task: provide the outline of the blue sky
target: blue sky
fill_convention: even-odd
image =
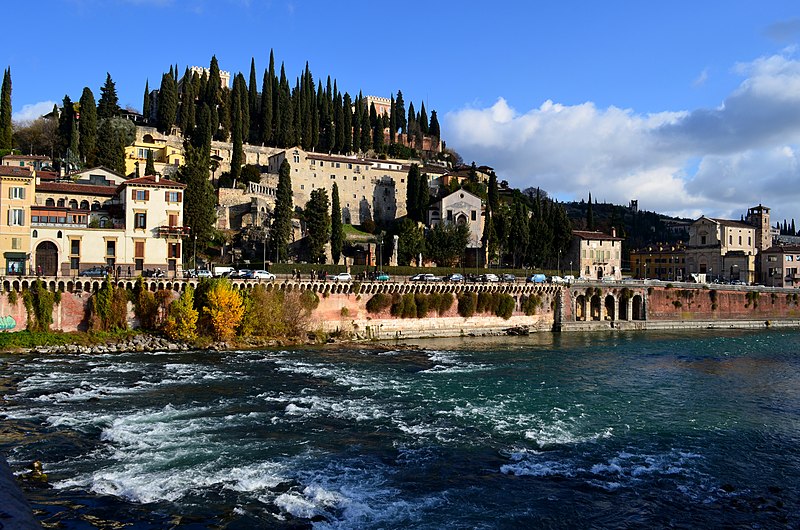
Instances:
[[[797,218],[800,193],[800,11],[795,2],[710,1],[635,2],[631,1],[487,2],[454,1],[422,2],[203,0],[59,0],[4,3],[4,19],[37,21],[4,42],[2,62],[12,68],[14,113],[23,120],[68,94],[76,100],[86,85],[97,95],[108,70],[117,84],[121,104],[140,108],[146,78],[154,88],[169,65],[206,65],[214,53],[224,70],[249,72],[250,58],[254,56],[260,82],[271,49],[293,79],[308,61],[315,78],[332,75],[344,91],[387,96],[402,88],[406,101],[438,110],[445,140],[468,161],[494,166],[500,177],[519,187],[539,186],[561,199],[592,197],[624,204],[635,198],[644,209],[692,216],[705,215],[738,217],[749,206],[761,203],[772,207],[774,218]]]

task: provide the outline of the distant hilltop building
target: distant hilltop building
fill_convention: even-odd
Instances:
[[[391,102],[389,98],[374,96],[365,96],[364,99],[367,109],[369,109],[371,105],[375,106],[376,113],[378,116],[385,115],[389,115],[391,111]]]
[[[221,88],[228,88],[230,84],[231,74],[229,71],[220,70]],[[202,78],[203,74],[210,75],[210,72],[208,68],[197,66],[188,67],[191,74],[195,73]],[[179,85],[182,83],[183,79],[180,80]]]

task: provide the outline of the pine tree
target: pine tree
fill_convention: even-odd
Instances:
[[[148,149],[147,153],[146,164],[144,172],[145,176],[151,175],[155,175],[156,171],[154,165],[153,150]]]
[[[330,238],[331,246],[331,253],[333,262],[338,265],[344,241],[344,237],[342,223],[342,213],[337,185],[335,182],[332,187],[331,196],[331,234]]]
[[[157,129],[164,134],[169,134],[176,120],[178,105],[178,98],[177,85],[171,72],[162,75],[161,85],[158,94],[157,121]]]
[[[284,159],[280,167],[271,232],[271,238],[272,252],[276,255],[278,262],[282,259],[286,259],[288,252],[287,246],[291,233],[292,213],[293,209],[292,202],[291,171],[291,167],[288,160]]]
[[[310,193],[310,199],[306,205],[304,213],[305,221],[307,232],[307,240],[309,256],[310,263],[325,263],[325,245],[330,238],[331,230],[331,217],[329,211],[329,202],[327,192],[325,188],[318,188]]]
[[[405,112],[405,107],[402,93],[399,89],[395,101],[396,125],[401,131],[401,132],[406,133],[407,122]]]
[[[120,110],[115,84],[112,79],[109,73],[107,71],[107,78],[103,87],[101,87],[101,96],[98,103],[97,116],[99,120],[115,117],[119,114]]]
[[[90,167],[94,167],[96,163],[97,139],[97,111],[95,99],[91,90],[85,86],[80,99],[79,140],[79,152],[81,160]]]
[[[12,86],[10,68],[9,66],[4,72],[2,87],[0,90],[0,149],[12,149],[12,105],[11,98]]]
[[[275,77],[273,52],[271,50],[270,54],[269,69],[265,71],[262,85],[260,125],[259,130],[261,143],[265,145],[272,145],[273,137],[273,78]]]
[[[145,86],[144,90],[143,101],[142,113],[145,123],[149,122],[150,116],[150,105],[151,101],[150,100],[149,79],[148,79]]]
[[[260,136],[258,129],[260,125],[260,115],[259,99],[256,72],[254,58],[251,56],[251,63],[248,90],[248,102],[249,128],[249,134],[246,141],[251,144],[257,144]]]

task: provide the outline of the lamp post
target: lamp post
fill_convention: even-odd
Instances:
[[[197,270],[196,256],[197,236],[195,232],[193,239],[194,239],[193,258],[193,267],[196,274]]]
[[[557,269],[557,276],[560,276],[560,261],[561,251],[559,248],[558,252]]]
[[[570,260],[570,275],[573,276],[574,276],[573,271],[573,262],[574,261]]]

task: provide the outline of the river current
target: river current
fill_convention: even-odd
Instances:
[[[1,354],[0,449],[18,474],[31,462],[42,461],[50,487],[29,485],[24,489],[40,521],[63,528],[385,528],[525,528],[800,527],[800,331],[675,333],[545,334],[514,338],[432,340],[391,348],[338,348],[146,354],[15,356]]]

